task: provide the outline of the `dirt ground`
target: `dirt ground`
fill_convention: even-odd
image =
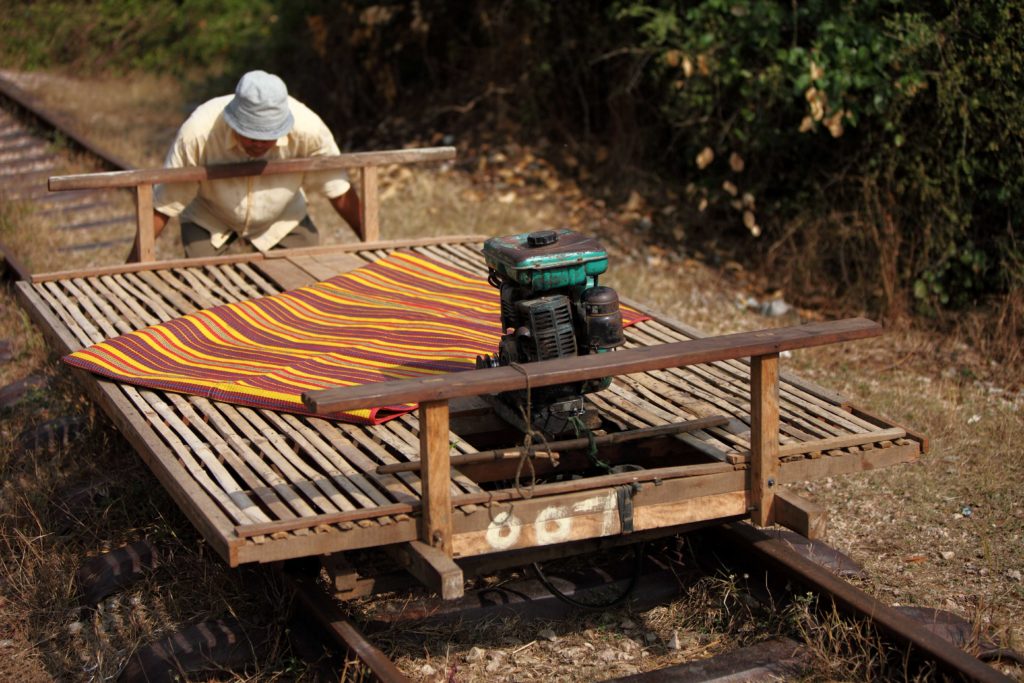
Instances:
[[[49,389],[4,412],[0,424],[0,539],[0,678],[94,680],[113,674],[133,646],[208,614],[232,613],[253,618],[287,599],[270,589],[256,596],[209,552],[125,444],[77,391],[7,291],[0,293],[1,336],[12,341],[11,358],[0,365],[0,387],[31,374],[44,376]],[[869,576],[862,587],[887,603],[937,607],[960,614],[1007,647],[1024,648],[1024,502],[1020,495],[1024,463],[1014,447],[1024,439],[1024,391],[976,378],[998,376],[988,362],[955,338],[925,334],[908,327],[893,327],[883,338],[794,353],[782,365],[930,438],[930,448],[919,464],[810,483],[798,488],[830,510],[827,541],[865,565]],[[503,233],[563,225],[599,235],[612,255],[608,282],[622,293],[711,334],[756,329],[830,317],[828,310],[790,310],[778,317],[761,316],[743,269],[733,263],[714,269],[685,250],[652,246],[633,216],[637,204],[610,207],[590,197],[527,149],[511,143],[487,149],[459,150],[478,159],[476,165],[387,170],[382,181],[382,234],[387,238],[426,234]],[[456,669],[454,680],[591,680],[645,670],[718,652],[734,646],[759,615],[728,602],[731,587],[725,581],[691,586],[680,603],[641,614],[616,612],[568,623],[491,625],[485,636],[448,633],[393,635],[386,641],[404,671],[421,680],[443,679]],[[98,81],[42,74],[13,76],[52,106],[86,121],[98,142],[141,165],[156,164],[188,107],[180,87],[148,77]],[[86,618],[77,611],[71,576],[81,558],[135,539],[140,533],[166,541],[174,554],[151,581]],[[117,471],[116,495],[98,507],[98,518],[74,524],[71,533],[58,533],[47,501],[66,486]],[[46,419],[73,414],[86,423],[80,434],[43,453],[18,447],[18,436]],[[289,680],[309,674],[281,644],[247,680]],[[319,203],[313,216],[330,242],[353,238]],[[855,668],[825,670],[832,679],[860,679]],[[32,265],[39,271],[61,267],[40,253]],[[7,209],[8,230],[32,219]],[[791,629],[800,615],[788,614],[776,628]],[[172,255],[174,240],[161,240],[161,254]],[[124,256],[111,251],[110,263]]]

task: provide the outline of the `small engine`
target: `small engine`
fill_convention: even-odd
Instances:
[[[489,283],[500,290],[502,336],[496,356],[485,355],[477,358],[477,368],[497,367],[609,351],[625,343],[618,295],[613,288],[598,285],[598,276],[607,270],[608,255],[595,238],[583,236],[566,228],[492,238],[485,243],[483,251],[489,271]],[[567,431],[568,421],[584,415],[583,394],[607,388],[612,378],[535,389],[530,399],[536,420],[549,435]],[[526,402],[526,392],[510,392],[500,398],[521,408]]]

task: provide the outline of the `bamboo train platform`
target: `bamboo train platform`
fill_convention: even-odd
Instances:
[[[77,378],[121,430],[207,540],[230,565],[272,561],[418,540],[421,482],[417,472],[377,474],[377,466],[420,459],[420,421],[413,413],[376,426],[359,426],[251,409],[205,399],[115,384],[76,370]],[[395,249],[408,249],[486,276],[477,238],[451,238],[326,248],[188,261],[173,261],[34,276],[31,282],[17,282],[18,296],[53,346],[63,353],[210,306],[283,292],[383,257]],[[635,529],[746,515],[750,505],[748,454],[750,450],[750,367],[738,358],[691,366],[648,371],[617,377],[610,388],[589,398],[601,413],[630,430],[718,415],[728,418],[727,424],[673,438],[695,476],[675,477],[633,497]],[[779,395],[780,483],[893,465],[918,458],[922,444],[900,427],[874,417],[839,398],[795,378],[782,377]],[[613,486],[517,501],[513,508],[518,520],[542,519],[567,541],[621,532]],[[453,468],[451,487],[455,557],[513,548],[494,530],[488,503],[495,498],[465,473]],[[693,330],[656,316],[626,330],[628,349],[699,339]],[[453,428],[447,437],[459,455],[477,451],[459,429],[479,430],[496,421],[480,401],[466,401],[452,406]],[[488,547],[488,537],[499,537],[499,542]]]
[[[649,318],[625,328],[626,345],[608,353],[306,392],[301,399],[313,416],[281,412],[109,381],[77,368],[68,369],[115,424],[198,531],[230,566],[320,556],[334,579],[337,596],[356,597],[374,589],[345,561],[344,552],[379,547],[445,599],[463,595],[462,563],[478,567],[578,552],[594,546],[676,533],[711,523],[748,519],[758,525],[781,524],[812,538],[822,534],[825,511],[782,487],[786,484],[915,461],[928,445],[923,437],[779,368],[786,350],[865,339],[882,333],[870,320],[854,319],[711,337],[634,302],[624,301]],[[135,189],[139,263],[35,275],[16,283],[18,299],[58,353],[66,354],[132,331],[216,306],[279,294],[350,272],[402,249],[487,280],[479,235],[380,241],[377,169],[383,165],[451,160],[453,148],[427,148],[179,169],[152,169],[50,178],[50,190]],[[198,259],[155,261],[152,203],[153,184],[325,170],[334,167],[359,171],[364,220],[358,243]],[[601,425],[594,439],[606,469],[599,470],[578,439],[522,458],[523,433],[499,417],[488,395],[614,376],[610,388],[585,396]],[[314,416],[414,403],[419,409],[376,425],[347,424]]]

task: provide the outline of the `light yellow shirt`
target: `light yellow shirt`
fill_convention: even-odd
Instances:
[[[321,192],[329,198],[336,198],[350,189],[347,173],[332,170],[313,173],[232,178],[190,183],[179,183],[155,186],[154,205],[156,210],[170,217],[179,216],[182,222],[192,222],[210,232],[212,246],[219,249],[235,231],[261,251],[270,250],[306,216],[305,192]],[[253,160],[237,143],[231,129],[223,119],[223,110],[233,96],[229,95],[213,99],[199,106],[183,124],[169,150],[165,162],[166,168],[175,168]],[[294,128],[261,158],[267,160],[339,155],[339,150],[333,136],[320,118],[299,101],[289,97],[289,105],[294,118]]]

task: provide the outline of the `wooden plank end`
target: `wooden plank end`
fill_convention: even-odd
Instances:
[[[775,492],[774,501],[774,510],[775,522],[811,540],[819,539],[824,537],[827,525],[827,513],[824,507],[787,489],[781,489]]]

